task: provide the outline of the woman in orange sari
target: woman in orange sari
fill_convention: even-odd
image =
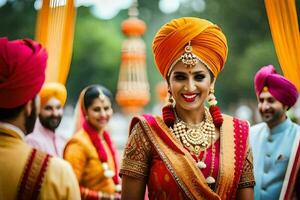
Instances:
[[[87,200],[95,199],[120,199],[121,186],[119,183],[116,154],[114,146],[106,127],[113,113],[111,105],[111,100],[112,96],[109,90],[99,85],[92,85],[83,90],[81,93],[79,102],[81,110],[82,121],[80,130],[76,132],[74,136],[67,142],[64,152],[64,159],[70,162],[78,179],[81,191],[82,199],[89,199]]]
[[[130,128],[130,135],[125,149],[120,173],[122,177],[122,199],[138,200],[144,198],[146,186],[148,190],[148,196],[150,200],[155,199],[163,200],[168,199],[176,200],[183,199],[214,199],[219,200],[244,199],[253,199],[253,187],[255,183],[253,173],[252,154],[248,143],[249,123],[221,113],[214,95],[214,84],[218,74],[223,69],[227,56],[227,40],[219,27],[207,20],[190,17],[186,17],[173,20],[162,26],[156,35],[153,42],[153,51],[156,64],[160,72],[167,82],[170,96],[170,104],[163,108],[161,117],[149,115],[145,115],[133,118]],[[209,108],[205,107],[205,100],[208,100]]]

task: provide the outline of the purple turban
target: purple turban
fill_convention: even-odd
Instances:
[[[266,86],[268,87],[268,91],[279,101],[283,104],[289,106],[287,107],[292,107],[296,102],[298,97],[298,93],[297,89],[294,84],[281,75],[277,74],[275,69],[272,64],[261,68],[256,74],[254,80],[256,94],[259,95],[262,91],[265,85]]]

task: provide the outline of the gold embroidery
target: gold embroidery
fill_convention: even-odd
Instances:
[[[140,124],[139,123],[134,126],[134,127],[131,132],[130,136],[129,136],[127,144],[125,148],[121,167],[120,174],[125,175],[132,176],[138,178],[146,177],[148,175],[150,158],[152,149],[149,139],[145,134],[142,129]]]
[[[253,171],[253,161],[252,152],[250,148],[247,152],[243,169],[238,186],[239,190],[240,188],[253,187],[255,185],[255,181]]]

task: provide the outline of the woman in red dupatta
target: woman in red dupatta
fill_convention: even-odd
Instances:
[[[173,20],[162,26],[156,35],[153,42],[153,51],[156,64],[160,72],[167,82],[170,96],[170,104],[163,108],[163,117],[148,115],[134,117],[131,123],[129,139],[125,148],[120,174],[122,175],[122,199],[143,199],[147,185],[149,199],[163,200],[168,199],[176,200],[185,199],[220,199],[224,200],[235,199],[253,199],[253,187],[255,183],[253,173],[252,154],[248,143],[249,123],[221,113],[214,95],[214,84],[217,76],[224,66],[227,56],[227,40],[219,27],[207,20],[190,17],[186,17]],[[205,105],[206,99],[209,105],[208,109]]]
[[[67,143],[64,152],[64,159],[70,162],[77,177],[80,187],[81,195],[82,199],[92,200],[95,199],[99,200],[114,199],[120,199],[121,186],[119,182],[118,171],[117,166],[116,151],[106,127],[113,113],[111,103],[112,95],[110,91],[102,86],[98,85],[91,85],[82,91],[79,100],[80,110],[78,122],[80,126],[78,131],[74,135]]]

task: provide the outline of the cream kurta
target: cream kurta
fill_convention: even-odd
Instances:
[[[12,200],[16,198],[19,183],[21,179],[27,160],[32,148],[23,141],[24,135],[18,128],[12,127],[6,128],[8,124],[0,122],[0,185],[0,199],[7,200]],[[70,165],[65,161],[59,158],[51,157],[41,187],[39,199],[51,199],[59,200],[66,199],[75,200],[80,199],[80,195],[78,183]]]

